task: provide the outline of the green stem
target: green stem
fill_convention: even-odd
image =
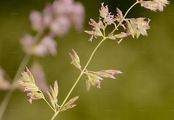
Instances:
[[[138,4],[139,2],[139,0],[137,0],[126,12],[121,20],[115,28],[111,33],[112,34],[115,32],[122,23],[132,8]]]
[[[13,93],[15,89],[13,89],[9,91],[6,95],[2,101],[1,105],[0,106],[0,120],[2,120],[4,114],[8,104]],[[15,84],[18,79],[18,77],[22,70],[25,68],[29,61],[31,57],[31,55],[26,55],[23,59],[20,65],[19,66],[19,67],[15,76],[13,80],[14,80],[12,84],[12,85],[16,85]]]
[[[106,39],[105,36],[96,47],[93,51],[91,55],[90,56],[90,57],[87,62],[84,68],[83,69],[75,82],[67,95],[61,105],[58,111],[52,116],[51,120],[54,120],[59,113],[60,113],[61,109],[64,105],[70,96],[76,86],[80,80],[86,69],[90,63],[96,52],[101,45]]]
[[[43,98],[43,99],[54,112],[57,112],[55,110],[46,99],[47,98]]]

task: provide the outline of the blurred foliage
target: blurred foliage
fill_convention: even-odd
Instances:
[[[174,119],[174,40],[173,42],[174,36],[174,5],[173,0],[163,13],[157,13],[151,12],[142,8],[135,8],[128,16],[146,16],[152,18],[151,27],[148,37],[142,37],[137,40],[129,39],[125,39],[122,44],[118,45],[112,41],[107,41],[100,49],[89,67],[93,70],[97,70],[115,68],[123,71],[123,74],[116,80],[107,80],[102,82],[102,89],[97,89],[93,88],[90,92],[86,92],[84,78],[81,81],[74,92],[72,96],[76,95],[80,95],[80,99],[76,108],[68,111],[60,115],[60,119],[69,120],[148,120],[169,120]],[[0,65],[13,77],[24,54],[21,49],[19,41],[20,39],[26,32],[31,31],[28,16],[30,12],[34,9],[42,10],[46,3],[52,2],[48,0],[12,0],[8,1],[1,1],[0,8]],[[69,34],[64,37],[57,39],[58,47],[58,57],[36,58],[31,59],[40,62],[44,67],[49,83],[53,83],[54,80],[58,80],[60,89],[59,97],[61,102],[67,93],[79,73],[70,63],[69,53],[72,47],[77,51],[84,65],[90,53],[96,45],[98,40],[91,43],[87,41],[89,36],[83,33],[78,33],[71,30]],[[35,101],[32,106],[29,104],[25,95],[19,91],[16,91],[11,100],[5,115],[4,120],[32,120],[48,120],[52,114],[52,112],[44,102]],[[85,27],[87,30],[89,17],[97,18],[98,14],[98,10],[101,2],[107,3],[112,10],[115,11],[115,6],[120,7],[124,11],[130,6],[133,1],[131,0],[81,0],[86,9],[86,18]],[[0,99],[1,101],[6,92],[0,91]]]

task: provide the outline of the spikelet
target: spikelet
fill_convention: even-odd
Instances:
[[[24,92],[26,92],[28,97],[29,97],[29,101],[31,104],[33,100],[43,99],[44,97],[43,93],[42,92],[38,86],[37,86],[34,78],[32,74],[28,68],[27,67],[25,72],[22,72],[22,76],[19,82],[19,83],[23,88],[24,86]]]
[[[81,70],[80,59],[78,55],[74,49],[72,49],[72,52],[70,54],[71,60],[71,64],[72,64],[77,68],[80,70]]]
[[[55,80],[53,88],[51,85],[50,87],[50,91],[48,91],[48,96],[51,103],[51,104],[55,110],[57,110],[59,106],[58,103],[58,92],[59,94],[58,87],[58,82],[56,81]]]
[[[121,71],[117,70],[104,70],[96,72],[92,71],[87,71],[86,69],[85,75],[87,76],[86,85],[88,92],[90,90],[91,86],[97,86],[97,88],[100,88],[101,87],[100,84],[103,79],[106,78],[116,79],[116,77],[117,75],[123,73]]]

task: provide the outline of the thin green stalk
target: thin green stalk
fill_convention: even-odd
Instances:
[[[55,110],[46,99],[47,98],[43,98],[43,99],[54,112],[57,112]]]
[[[0,120],[2,120],[4,114],[8,104],[13,93],[15,89],[13,89],[9,91],[6,95],[2,101],[1,105],[0,106]],[[29,61],[31,57],[31,55],[26,55],[23,59],[20,65],[19,66],[19,67],[13,81],[12,85],[15,85],[15,83],[17,80],[19,75],[24,68],[25,68]]]
[[[106,39],[105,36],[96,47],[93,51],[91,55],[90,56],[90,57],[87,62],[84,68],[83,69],[75,82],[67,95],[61,105],[58,111],[52,116],[51,120],[54,120],[59,113],[60,113],[61,109],[64,105],[70,96],[76,86],[80,80],[86,69],[90,63],[96,52],[101,45]]]
[[[64,105],[70,96],[76,86],[80,80],[86,69],[90,63],[96,52],[100,46],[107,38],[108,37],[104,37],[101,41],[96,47],[93,51],[91,55],[84,68],[83,69],[75,82],[67,95],[61,105],[58,111],[54,113],[54,114],[51,119],[51,120],[55,120],[56,116],[60,113],[61,109]],[[137,0],[126,12],[124,15],[123,19],[122,19],[111,33],[112,34],[115,32],[124,20],[124,19],[132,8],[139,3],[139,0]]]

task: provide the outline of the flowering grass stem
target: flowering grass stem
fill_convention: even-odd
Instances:
[[[101,45],[108,37],[104,36],[103,38],[96,47],[93,51],[85,66],[81,72],[77,79],[68,93],[61,105],[59,110],[56,112],[54,114],[51,119],[51,120],[55,120],[56,116],[60,113],[61,109],[67,101],[74,89],[78,83],[85,72],[86,69],[90,63],[94,56],[96,52]],[[140,2],[137,0],[137,2],[136,2],[128,9],[124,15],[124,18],[122,19],[111,33],[114,33],[124,20],[124,19],[132,8]]]

